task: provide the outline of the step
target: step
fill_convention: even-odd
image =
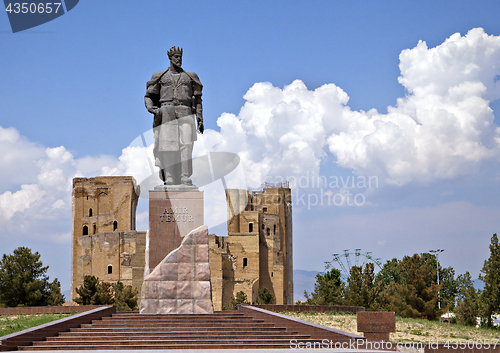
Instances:
[[[181,340],[171,339],[149,340],[139,339],[135,340],[125,339],[109,341],[111,340],[90,340],[86,343],[96,346],[104,346],[112,344],[119,345],[158,345],[162,344],[177,345],[181,345],[187,343],[195,343],[214,344],[218,343],[247,344],[263,342],[261,343],[278,343],[282,344],[286,343],[290,344],[291,338],[287,337],[283,338],[267,338],[263,339],[245,338],[238,338],[240,339],[233,338],[224,340],[224,339],[217,337],[206,339],[208,338],[194,338],[190,339],[185,337]],[[63,342],[43,341],[34,342],[32,346],[47,346],[62,345],[81,346],[83,342],[79,341],[68,340]],[[308,337],[304,337],[301,341],[308,341]]]
[[[76,337],[74,336],[68,336],[48,337],[46,342],[67,342],[65,341],[80,342],[109,341],[111,340],[116,341],[120,341],[124,340],[129,341],[158,341],[167,339],[170,340],[186,340],[201,339],[209,337],[217,337],[217,339],[247,339],[258,340],[265,339],[265,340],[277,338],[284,339],[307,339],[311,337],[307,335],[289,334],[285,334],[277,336],[270,334],[262,334],[258,333],[252,334],[214,334],[210,335],[202,332],[200,333],[178,333],[171,335],[145,335],[133,337],[129,335],[89,336]]]
[[[272,327],[275,325],[271,323],[263,323],[259,322],[243,323],[237,322],[229,323],[179,323],[174,322],[170,323],[138,323],[134,324],[120,323],[98,324],[82,324],[81,327],[84,328],[88,328],[92,327],[97,328],[126,328],[132,330],[138,328],[153,328],[186,327],[250,327]]]
[[[166,322],[164,323],[175,322],[262,322],[265,320],[254,319],[250,317],[244,318],[231,319],[227,318],[204,318],[206,319],[198,318],[191,318],[193,319],[185,318],[147,318],[140,320],[134,320],[118,318],[108,318],[101,320],[93,320],[92,322],[93,324],[108,323],[139,323],[144,322],[149,323]]]
[[[170,317],[177,318],[221,318],[225,317],[232,318],[244,318],[248,317],[241,313],[227,314],[132,314],[134,315],[117,313],[110,317],[106,317],[111,319],[116,318],[139,319],[137,320],[148,318],[166,318]]]
[[[199,315],[197,316],[206,315],[246,315],[242,313],[237,311],[214,311],[213,313],[201,314],[192,314],[170,313],[155,313],[157,314],[151,313],[147,313],[141,314],[137,312],[117,312],[112,314],[112,315],[117,316],[142,316],[151,315],[149,316],[156,315]]]
[[[290,340],[276,340],[272,342],[268,341],[242,341],[222,342],[215,340],[209,341],[201,340],[199,341],[188,341],[166,342],[153,342],[149,344],[121,344],[111,343],[99,345],[94,345],[94,342],[89,342],[89,344],[83,347],[79,344],[77,345],[63,344],[41,345],[22,347],[18,347],[22,350],[70,350],[83,349],[87,350],[92,349],[100,350],[109,349],[121,349],[125,350],[140,349],[185,349],[189,348],[194,349],[249,349],[254,348],[258,349],[287,348],[291,348]],[[312,339],[300,340],[305,343],[310,342],[311,344],[315,343],[320,343],[321,341]]]
[[[139,321],[144,320],[239,320],[252,319],[252,317],[238,316],[228,316],[216,315],[210,316],[212,315],[202,317],[200,316],[195,316],[191,317],[187,316],[163,315],[165,316],[147,316],[133,317],[121,316],[103,317],[102,320],[106,320],[110,321],[115,320],[127,320],[131,321],[135,320]]]
[[[242,349],[290,349],[291,347],[289,342],[285,344],[258,343],[244,344],[228,344],[220,343],[212,344],[200,343],[173,345],[168,344],[160,345],[127,345],[89,346],[82,347],[78,346],[63,345],[59,346],[37,346],[19,347],[19,350],[34,351],[66,350],[150,350],[154,349],[158,350],[177,349]]]
[[[54,339],[61,337],[72,337],[86,339],[90,337],[109,337],[114,336],[118,337],[122,336],[129,337],[154,337],[187,336],[199,334],[206,336],[218,336],[223,334],[232,335],[242,335],[253,336],[258,335],[262,336],[285,335],[296,335],[299,333],[295,331],[274,331],[268,330],[264,331],[260,330],[252,331],[235,330],[213,331],[196,331],[194,330],[188,331],[178,330],[180,331],[158,332],[129,332],[125,331],[119,332],[67,332],[59,333],[59,336],[55,337],[48,337],[47,340]]]
[[[182,331],[225,331],[223,332],[232,331],[286,331],[286,329],[281,327],[236,327],[232,326],[230,327],[186,327],[182,328]],[[134,328],[134,330],[127,330],[127,332],[136,333],[154,332],[163,333],[177,331],[181,329],[177,327],[168,328],[170,327],[155,328],[157,327],[150,327],[148,328]],[[118,330],[115,328],[98,328],[90,327],[88,328],[70,328],[70,332],[115,332]]]

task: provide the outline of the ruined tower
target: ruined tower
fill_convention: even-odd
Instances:
[[[257,299],[259,289],[265,287],[271,291],[275,297],[275,304],[293,304],[292,212],[291,193],[287,183],[272,184],[265,184],[261,190],[251,192],[246,190],[236,189],[226,189],[228,216],[228,237],[220,237],[212,235],[210,241],[210,264],[212,273],[213,299],[215,310],[221,310],[222,306],[229,307],[232,298],[237,292],[242,291],[247,295],[248,301],[253,302]]]
[[[104,281],[113,283],[120,281],[125,285],[131,285],[139,290],[142,284],[143,279],[146,232],[136,232],[135,227],[136,209],[139,196],[139,189],[133,177],[121,176],[115,177],[73,178],[73,186],[72,264],[71,299],[77,296],[75,289],[83,284],[84,275],[93,275]]]

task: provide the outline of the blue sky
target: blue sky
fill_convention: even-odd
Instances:
[[[257,187],[261,182],[310,176],[306,187],[294,185],[294,265],[297,269],[321,271],[333,253],[359,248],[385,260],[444,247],[445,251],[440,257],[443,266],[453,266],[459,274],[469,270],[475,279],[489,253],[488,246],[492,234],[499,231],[499,144],[497,128],[500,108],[500,90],[498,1],[211,1],[81,1],[71,12],[42,26],[12,34],[6,13],[0,14],[0,210],[0,253],[11,253],[17,246],[27,246],[42,254],[42,261],[50,266],[50,276],[60,278],[64,290],[70,288],[71,180],[74,176],[133,174],[139,182],[147,174],[126,148],[139,136],[151,128],[151,118],[143,104],[145,85],[153,73],[169,66],[166,51],[173,45],[184,47],[183,67],[198,74],[204,86],[203,96],[206,133],[202,145],[207,149],[238,153],[242,159],[241,171],[248,187]],[[311,186],[312,175],[322,175],[327,179],[377,177],[377,188]],[[322,190],[343,197],[350,191],[364,201],[360,206],[311,205]],[[147,229],[147,200],[140,200],[138,230]],[[310,205],[299,203],[303,193]]]

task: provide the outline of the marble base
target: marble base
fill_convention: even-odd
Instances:
[[[198,314],[213,313],[212,295],[210,277],[208,231],[208,227],[204,225],[192,231],[184,238],[180,246],[165,257],[144,280],[141,291],[140,314]]]
[[[177,192],[188,191],[198,191],[198,187],[194,185],[187,185],[181,184],[179,185],[159,185],[154,187],[155,192],[156,191],[173,191]]]

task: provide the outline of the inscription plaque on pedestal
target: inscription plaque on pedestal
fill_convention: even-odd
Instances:
[[[194,190],[192,191],[179,191],[155,190],[149,192],[149,261],[148,266],[151,271],[172,251],[179,247],[184,237],[192,230],[204,224],[204,214],[203,191]]]

